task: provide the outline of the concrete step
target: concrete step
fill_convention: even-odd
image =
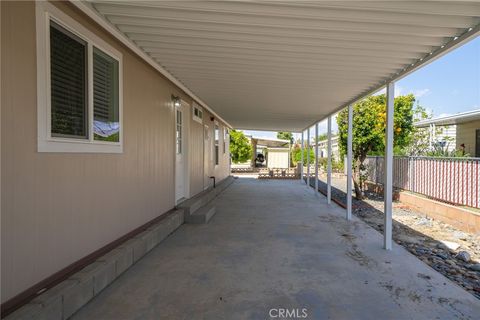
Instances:
[[[204,206],[196,211],[196,212],[190,215],[185,217],[186,219],[186,223],[195,224],[205,224],[209,222],[211,218],[215,215],[216,211],[216,207],[212,204],[207,204],[209,205]]]
[[[177,206],[185,211],[185,216],[193,215],[198,210],[206,205],[210,202],[231,184],[235,180],[231,175],[217,184],[216,188],[209,188],[189,199],[184,201]]]

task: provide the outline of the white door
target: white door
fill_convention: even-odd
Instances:
[[[212,159],[211,160],[212,146],[212,139],[210,134],[209,127],[208,125],[204,125],[204,190],[208,188],[210,186],[211,182],[210,175],[211,177],[210,171],[210,167]]]
[[[176,108],[176,114],[175,118],[176,130],[175,136],[176,138],[176,142],[175,146],[176,150],[175,177],[175,202],[177,203],[186,197],[186,149],[187,145],[185,140],[185,111],[183,105]]]

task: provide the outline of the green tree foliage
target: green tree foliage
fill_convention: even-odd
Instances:
[[[294,140],[293,135],[291,132],[284,132],[280,131],[282,132],[277,132],[277,137],[278,139],[287,140],[291,142],[289,143],[293,144]]]
[[[230,130],[230,150],[231,156],[233,163],[242,163],[248,161],[252,156],[252,146],[250,143],[249,139],[245,136],[243,132],[234,130]]]
[[[319,134],[317,138],[316,139],[317,143],[318,142],[324,141],[328,139],[328,134],[326,133],[322,134]]]
[[[441,141],[446,143],[441,145],[438,141],[432,141],[430,136],[433,129],[433,136],[441,136],[444,132],[444,130],[448,130],[450,126],[436,126],[433,128],[420,128],[414,127],[411,136],[409,144],[401,150],[396,150],[396,155],[415,156],[447,157],[468,157],[469,154],[460,149],[458,150],[449,151],[450,147],[455,144],[453,137],[443,136]],[[428,112],[425,108],[418,104],[414,107],[414,121],[419,121],[432,118],[432,114]]]
[[[383,154],[385,147],[386,107],[386,94],[371,96],[364,99],[353,106],[353,167],[354,173],[353,177],[356,196],[359,200],[363,198],[363,180],[361,173],[364,169],[364,162],[368,154]],[[395,150],[402,150],[411,143],[414,117],[414,107],[415,98],[413,94],[402,96],[394,98],[394,146]],[[341,157],[345,156],[347,148],[348,124],[348,110],[345,109],[338,113],[337,120],[339,135],[339,145]]]
[[[301,162],[302,153],[301,150],[301,145],[299,144],[295,144],[292,150],[292,161],[295,166],[296,166],[298,162]],[[309,151],[310,157],[310,164],[314,163],[315,159],[315,156],[313,148],[311,147]],[[306,164],[307,160],[307,150],[305,147],[304,152],[304,164]]]

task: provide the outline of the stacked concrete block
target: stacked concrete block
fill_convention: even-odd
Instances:
[[[64,320],[70,317],[90,300],[97,295],[118,277],[179,227],[184,221],[184,210],[175,210],[163,219],[131,239],[99,258],[94,262],[59,284],[41,294],[30,302],[6,317],[5,320]]]

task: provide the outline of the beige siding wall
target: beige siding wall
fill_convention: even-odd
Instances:
[[[473,157],[475,156],[475,146],[476,130],[480,129],[480,120],[474,121],[460,124],[456,126],[456,147],[459,151],[461,144],[465,144],[465,151]]]
[[[203,131],[203,124],[193,120],[191,116],[190,127],[190,139],[189,143],[190,147],[191,161],[189,162],[190,168],[190,194],[193,195],[203,191],[203,175],[204,165],[203,161],[204,151],[203,142],[204,138]]]
[[[1,106],[1,214],[1,289],[3,302],[47,277],[172,208],[174,204],[174,112],[171,102],[171,94],[175,94],[191,104],[191,99],[147,64],[101,29],[69,3],[54,3],[58,7],[108,42],[123,54],[124,112],[124,153],[117,154],[37,153],[37,132],[35,28],[35,5],[30,2],[1,2],[1,83],[2,87]],[[197,175],[203,164],[203,151],[199,134],[201,126],[196,123],[191,125],[192,170],[191,193],[200,192],[202,185]],[[220,174],[225,177],[225,167]]]

